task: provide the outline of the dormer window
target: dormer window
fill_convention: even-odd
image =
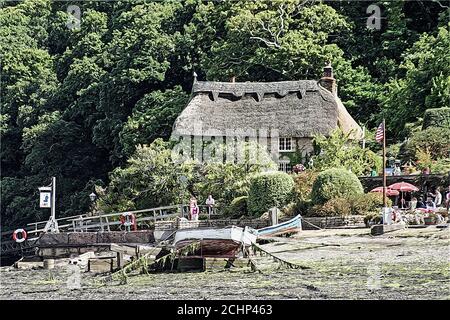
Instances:
[[[293,142],[291,137],[280,137],[279,140],[279,149],[278,147],[279,152],[288,152],[293,151]]]

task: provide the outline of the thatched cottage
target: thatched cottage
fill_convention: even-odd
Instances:
[[[286,81],[280,82],[221,82],[199,81],[195,77],[190,101],[174,123],[174,134],[185,136],[227,136],[226,132],[235,130],[248,132],[248,136],[261,135],[271,132],[269,139],[261,139],[268,144],[269,152],[278,151],[281,155],[278,160],[280,170],[290,171],[293,164],[289,155],[298,152],[307,153],[312,151],[312,137],[317,134],[328,135],[334,128],[339,127],[355,139],[361,139],[362,131],[360,127],[350,115],[337,95],[336,81],[333,76],[333,68],[329,65],[324,68],[324,75],[319,81],[313,80]],[[201,132],[196,129],[200,123]]]

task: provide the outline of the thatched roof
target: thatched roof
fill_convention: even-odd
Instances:
[[[353,138],[360,138],[362,130],[348,113],[338,98],[313,80],[273,82],[264,83],[260,82],[256,83],[247,82],[243,83],[233,82],[206,82],[194,81],[192,97],[188,104],[174,124],[174,133],[181,135],[196,135],[194,126],[201,126],[203,133],[209,130],[219,132],[225,132],[229,130],[241,129],[245,130],[252,129],[256,130],[261,129],[271,130],[278,129],[280,136],[303,137],[311,137],[316,134],[328,134],[339,125],[346,132],[354,130]]]

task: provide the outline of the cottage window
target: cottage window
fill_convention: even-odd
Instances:
[[[293,151],[293,147],[292,138],[288,137],[290,138],[283,137],[285,138],[279,138],[279,151],[284,152],[289,151]]]
[[[292,165],[291,165],[289,160],[279,160],[278,165],[279,163],[279,171],[286,172],[286,173],[290,173],[292,170]]]

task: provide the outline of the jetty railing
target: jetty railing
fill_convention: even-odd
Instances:
[[[130,213],[135,216],[137,226],[141,228],[150,228],[154,225],[156,221],[162,221],[172,219],[178,217],[189,217],[189,204],[178,204],[176,205],[138,210],[101,214],[83,214],[64,217],[56,219],[58,226],[59,232],[90,232],[101,231],[124,230],[125,226],[123,226],[120,220],[120,216],[126,213]],[[19,227],[26,230],[27,234],[27,240],[21,243],[16,243],[12,238],[13,230],[4,231],[0,233],[1,254],[32,248],[36,243],[40,236],[44,231],[48,220],[29,223],[24,227]],[[219,216],[222,208],[224,207],[214,206],[211,211],[207,205],[199,205],[200,214],[207,214],[209,219]]]

